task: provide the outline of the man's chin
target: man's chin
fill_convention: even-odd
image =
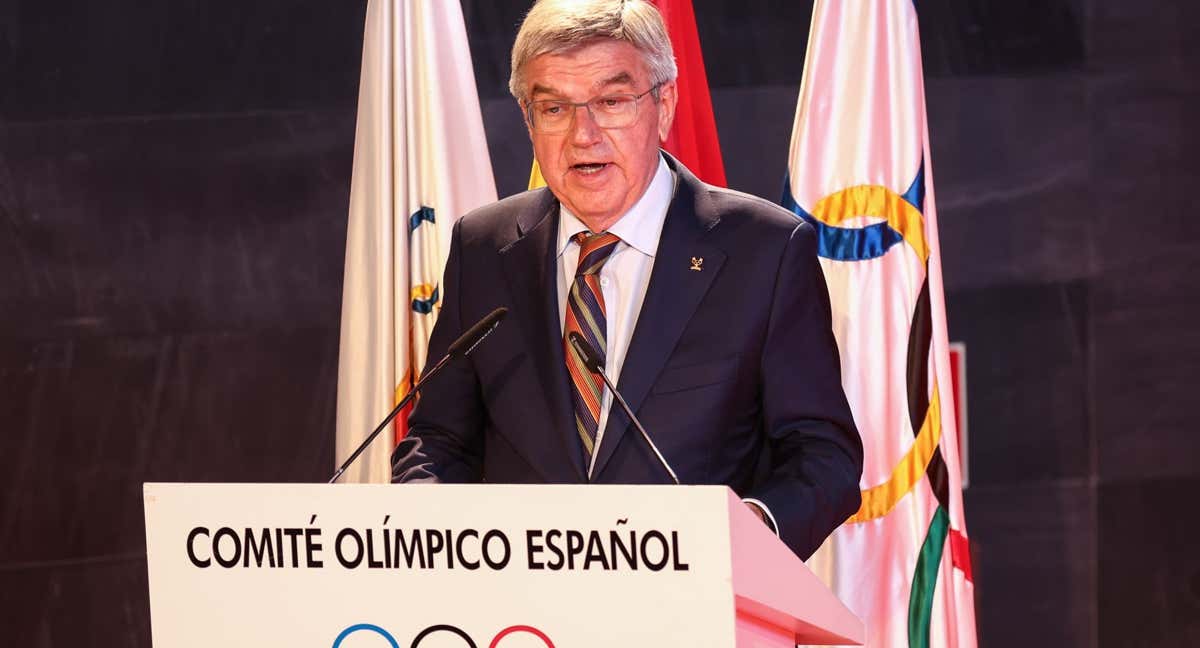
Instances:
[[[620,214],[625,192],[609,183],[598,187],[581,186],[568,177],[563,187],[550,186],[556,196],[575,216],[589,223],[610,219]]]
[[[622,213],[620,206],[616,201],[576,200],[564,202],[568,210],[587,225],[593,231],[601,231],[609,227],[618,220]]]

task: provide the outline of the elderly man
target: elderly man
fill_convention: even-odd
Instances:
[[[803,558],[858,507],[862,449],[843,390],[825,285],[816,259],[814,230],[767,201],[704,184],[658,148],[671,126],[677,101],[676,66],[661,16],[645,0],[541,0],[529,11],[513,47],[510,89],[523,109],[535,155],[549,187],[505,199],[464,216],[455,227],[445,274],[443,308],[431,339],[429,358],[439,358],[458,335],[498,305],[510,307],[510,318],[467,361],[456,363],[430,381],[409,420],[410,432],[393,453],[394,482],[665,483],[669,475],[598,377],[588,370],[565,336],[581,333],[603,357],[603,365],[683,483],[729,485]]]

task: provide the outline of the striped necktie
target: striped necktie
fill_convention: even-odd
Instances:
[[[602,362],[606,354],[606,311],[598,274],[620,240],[616,235],[604,232],[597,234],[581,232],[572,237],[580,247],[579,262],[567,301],[563,338],[567,368],[571,379],[576,427],[584,448],[585,465],[590,465],[597,432],[604,386],[601,377],[587,369],[583,360],[569,343],[567,336],[573,331],[581,334],[599,354]]]

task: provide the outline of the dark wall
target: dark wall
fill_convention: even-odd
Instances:
[[[344,240],[364,3],[266,1],[217,3],[180,0],[161,2],[0,2],[0,639],[10,646],[150,646],[141,495],[143,481],[314,481],[331,468]]]
[[[147,646],[149,631],[140,486],[143,481],[316,481],[331,469],[342,264],[364,2],[37,2],[0,2],[0,630],[7,646]],[[981,646],[1200,646],[1200,530],[1193,493],[1200,491],[1200,445],[1188,406],[1200,372],[1200,222],[1190,215],[1190,189],[1200,178],[1196,122],[1200,52],[1188,30],[1200,23],[1200,5],[1182,0],[919,0],[951,335],[968,343],[970,470],[966,520],[974,544]],[[695,2],[731,186],[777,199],[802,67],[811,3]],[[524,187],[529,146],[506,90],[507,50],[526,3],[463,0],[490,146],[501,195]]]

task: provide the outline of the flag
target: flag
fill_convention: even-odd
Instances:
[[[464,213],[497,199],[460,3],[441,0],[369,0],[366,17],[347,236],[339,364],[335,460],[342,462],[410,388],[424,363],[427,343],[440,307],[440,287],[453,222]],[[389,459],[393,438],[377,440],[347,473],[346,481],[387,482],[390,477]],[[397,434],[403,434],[403,416],[398,419]]]
[[[865,446],[861,509],[830,537],[809,564],[867,625],[867,647],[972,647],[976,645],[971,567],[961,493],[961,478],[954,409],[917,17],[912,0],[816,1],[794,125],[783,204],[818,230],[818,251],[832,301],[834,330],[842,353],[843,383]]]
[[[674,122],[662,147],[674,156],[703,181],[722,187],[727,185],[707,79],[691,0],[652,0],[663,17],[673,49],[678,69],[677,86],[679,96]],[[545,185],[545,181],[534,159],[529,185],[530,190]]]
[[[709,88],[691,0],[653,0],[663,17],[676,59],[678,70],[677,85],[679,98],[674,121],[663,147],[704,182],[723,187],[727,184],[712,107]]]

